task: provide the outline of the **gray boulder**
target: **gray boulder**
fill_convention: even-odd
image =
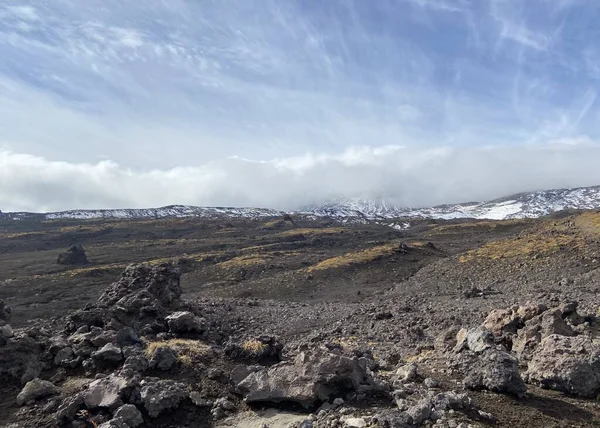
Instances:
[[[544,338],[532,354],[525,376],[529,382],[547,388],[583,397],[594,398],[600,393],[600,341],[583,336],[572,337],[559,335],[551,335]]]
[[[71,246],[70,246],[66,252],[59,254],[57,259],[57,263],[63,265],[84,265],[89,263],[84,249],[81,244],[76,244]]]
[[[237,385],[237,389],[244,395],[247,403],[266,402],[275,403],[292,402],[308,408],[313,406],[319,402],[327,401],[350,392],[365,391],[372,387],[373,383],[365,368],[356,360],[340,355],[323,352],[308,353],[302,352],[293,361],[279,363],[269,368],[251,373],[241,382]]]
[[[526,391],[526,387],[524,382],[519,373],[518,364],[518,360],[507,352],[495,349],[487,349],[467,365],[466,374],[464,381],[466,387],[472,389],[486,389],[494,392],[511,394],[519,397],[524,395]]]
[[[207,329],[206,321],[202,318],[197,316],[190,312],[186,311],[179,311],[171,314],[166,317],[166,321],[171,332],[175,334],[179,334],[191,332],[202,333]]]
[[[98,424],[98,428],[130,428],[130,426],[121,418],[114,418],[110,420],[99,425]]]
[[[171,348],[167,347],[160,347],[155,350],[153,355],[149,362],[150,367],[165,371],[170,370],[172,366],[176,363],[177,357],[175,353]]]
[[[484,327],[477,327],[477,328],[470,330],[461,329],[457,335],[457,343],[454,349],[454,352],[460,352],[464,350],[470,350],[476,353],[480,353],[486,350],[494,347],[494,337],[491,331]]]
[[[1,326],[3,322],[6,323],[10,322],[11,316],[11,308],[5,304],[4,300],[0,300],[0,324]]]
[[[57,387],[52,383],[48,381],[42,380],[37,378],[28,382],[17,396],[16,400],[18,405],[23,405],[31,401],[37,400],[46,397],[50,396],[55,395],[59,392]]]
[[[106,345],[91,354],[92,359],[96,361],[105,362],[118,362],[123,360],[123,356],[120,348],[112,343],[107,343]]]
[[[129,404],[125,404],[117,409],[114,414],[114,418],[123,420],[130,428],[135,428],[143,424],[144,422],[142,414],[135,405]]]
[[[139,382],[136,377],[127,377],[118,373],[112,373],[109,376],[93,381],[82,394],[85,404],[88,409],[94,409],[99,407],[106,408],[115,408],[123,404],[123,399],[129,396],[134,389],[138,386]]]
[[[81,362],[81,358],[77,357],[71,347],[65,347],[57,352],[55,356],[53,361],[55,366],[73,368],[77,366]]]
[[[2,325],[0,321],[0,346],[3,346],[7,344],[8,340],[14,336],[14,332],[12,328],[9,324],[6,324]]]
[[[151,417],[155,418],[163,412],[177,408],[182,401],[188,396],[186,385],[170,380],[157,380],[146,380],[142,382],[141,393],[141,401]]]

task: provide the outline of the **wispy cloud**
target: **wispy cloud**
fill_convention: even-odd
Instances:
[[[231,165],[231,155],[249,159],[291,159],[308,152],[315,158],[343,153],[347,148],[401,146],[411,151],[426,146],[442,146],[468,157],[467,148],[494,145],[515,147],[583,136],[600,141],[596,86],[600,68],[593,27],[600,11],[585,0],[487,0],[419,0],[389,1],[335,0],[324,2],[253,0],[236,2],[187,0],[130,2],[104,0],[35,2],[30,0],[5,0],[0,6],[0,139],[16,153],[29,154],[34,158],[68,162],[62,167],[89,164],[97,168],[99,159],[112,159],[116,164],[101,164],[104,171],[163,171],[174,171],[175,167],[205,170],[209,165]],[[243,192],[234,193],[241,201],[255,200]],[[64,207],[88,202],[75,199]],[[219,201],[199,196],[194,201]],[[384,169],[391,180],[399,177]],[[284,203],[274,197],[265,202]],[[122,204],[118,194],[112,202]]]

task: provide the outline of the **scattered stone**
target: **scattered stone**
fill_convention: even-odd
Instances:
[[[21,406],[31,401],[34,401],[46,397],[50,396],[55,395],[59,392],[57,387],[51,382],[35,378],[27,383],[18,395],[16,400],[17,404]]]
[[[122,419],[124,423],[131,428],[135,428],[143,424],[144,422],[142,414],[135,405],[129,404],[125,404],[117,409],[114,414],[114,419]]]
[[[439,386],[439,382],[436,380],[431,378],[427,378],[422,382],[426,385],[425,386],[431,389],[438,388]]]
[[[187,396],[187,389],[184,384],[170,380],[148,380],[142,382],[141,395],[141,401],[151,417],[155,418],[162,413],[176,408]]]
[[[129,327],[125,327],[117,332],[116,339],[117,344],[122,348],[128,346],[135,345],[141,343],[141,341],[138,335],[133,328]]]
[[[484,327],[480,327],[468,331],[464,329],[460,330],[457,336],[457,343],[454,349],[455,352],[459,352],[465,349],[471,350],[476,353],[480,353],[494,346],[494,337],[491,331]]]
[[[395,375],[404,383],[413,382],[417,380],[419,375],[418,374],[418,369],[417,365],[413,363],[408,364],[404,365],[397,369]]]
[[[122,398],[126,396],[137,386],[138,382],[136,378],[127,378],[118,373],[113,373],[106,377],[93,381],[83,393],[84,403],[88,409],[94,409],[99,407],[110,408],[114,408],[123,404]]]
[[[171,332],[175,334],[179,334],[191,332],[202,333],[208,328],[205,320],[187,311],[178,311],[166,317],[166,321]]]
[[[107,343],[106,345],[91,354],[92,359],[99,361],[108,362],[118,362],[124,359],[120,348],[112,343]]]

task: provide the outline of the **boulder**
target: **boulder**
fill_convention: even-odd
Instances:
[[[543,339],[553,334],[557,334],[565,336],[573,336],[577,333],[567,324],[563,318],[563,313],[560,309],[556,308],[546,311],[528,320],[523,328],[519,330],[517,336],[513,339],[512,346],[512,351],[515,352],[520,360],[527,361],[531,358],[531,354]]]
[[[7,344],[8,340],[14,336],[14,332],[12,328],[9,324],[3,324],[5,325],[0,325],[0,346],[3,346]]]
[[[56,354],[53,361],[54,365],[59,367],[72,368],[76,367],[81,362],[81,358],[76,356],[72,348],[70,347],[66,347],[59,350]]]
[[[247,403],[254,403],[265,402],[276,403],[289,402],[296,403],[306,408],[312,407],[322,402],[354,392],[372,387],[373,383],[364,366],[354,359],[339,355],[319,351],[314,353],[301,352],[293,361],[279,363],[269,368],[251,373],[241,382],[237,385],[237,389],[244,395]]]
[[[5,374],[20,380],[23,385],[39,376],[43,368],[41,359],[44,348],[44,339],[33,337],[22,331],[17,331],[12,336],[3,346],[0,346],[0,375]]]
[[[157,380],[146,380],[142,382],[141,395],[141,400],[149,415],[154,418],[163,412],[177,408],[182,401],[188,396],[186,385],[170,380]]]
[[[57,387],[51,382],[35,378],[27,383],[17,396],[16,400],[18,405],[23,405],[31,401],[37,400],[46,397],[50,396],[55,395],[59,392]]]
[[[6,323],[10,322],[11,316],[11,308],[5,304],[4,300],[0,300],[0,325],[2,325],[2,323]]]
[[[587,398],[595,398],[600,392],[600,341],[583,336],[572,337],[553,334],[544,338],[532,354],[525,376],[529,382],[547,388]]]
[[[115,408],[123,404],[123,398],[128,396],[139,383],[136,377],[127,377],[119,373],[112,373],[109,376],[93,381],[82,394],[85,404],[88,409],[94,409],[99,407],[106,408]]]
[[[118,362],[123,360],[123,356],[120,348],[112,343],[107,343],[106,345],[91,354],[92,359],[96,361],[103,362]]]
[[[125,404],[117,409],[113,415],[115,419],[122,419],[124,423],[126,423],[128,427],[135,428],[143,424],[144,422],[142,414],[135,405],[129,404]]]
[[[200,333],[204,332],[207,328],[207,324],[203,318],[199,317],[188,311],[179,311],[171,314],[166,317],[166,321],[170,331],[175,334],[179,334],[191,332]]]
[[[177,361],[177,357],[174,351],[168,347],[164,346],[156,349],[153,354],[149,362],[150,367],[165,371],[169,370]]]
[[[471,330],[461,329],[457,335],[457,343],[454,349],[454,352],[459,352],[466,349],[476,353],[480,353],[494,346],[494,337],[491,331],[484,327],[478,327]]]
[[[511,394],[519,397],[524,395],[526,391],[526,387],[524,382],[519,373],[518,364],[518,360],[507,352],[501,350],[489,348],[485,350],[476,358],[466,366],[466,376],[463,382],[467,388],[474,389],[486,389],[494,392]]]
[[[76,244],[69,247],[66,252],[59,254],[57,259],[57,263],[63,265],[84,265],[89,263],[84,249],[81,244]]]

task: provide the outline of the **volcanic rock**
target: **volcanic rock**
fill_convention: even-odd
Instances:
[[[66,265],[84,265],[89,263],[84,249],[81,244],[76,244],[70,246],[66,252],[60,253],[57,259],[57,264]]]

